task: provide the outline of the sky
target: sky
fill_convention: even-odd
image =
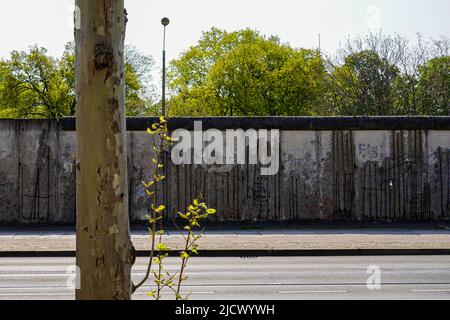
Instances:
[[[320,33],[322,49],[330,53],[335,51],[348,36],[364,35],[370,30],[376,31],[381,29],[386,34],[398,33],[413,40],[418,31],[426,38],[442,35],[450,36],[450,0],[265,0],[125,0],[129,21],[127,28],[127,44],[135,46],[144,53],[151,55],[157,62],[161,60],[162,33],[161,18],[167,16],[172,20],[167,30],[167,54],[169,60],[175,58],[197,42],[203,32],[214,26],[231,31],[249,27],[260,31],[265,34],[279,36],[283,42],[287,42],[296,47],[318,47]],[[50,54],[57,56],[63,51],[65,43],[73,39],[73,17],[74,0],[13,0],[0,3],[1,18],[0,23],[0,57],[7,58],[11,50],[22,50],[35,43],[48,49]]]

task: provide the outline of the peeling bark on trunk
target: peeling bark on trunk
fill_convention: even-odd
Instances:
[[[124,41],[127,17],[124,8],[124,0],[76,0],[78,27],[75,31],[76,53],[76,102],[77,150],[77,265],[80,269],[80,288],[76,290],[76,299],[122,300],[131,298],[132,285],[131,278],[131,269],[135,259],[134,250],[130,238],[128,207],[126,152],[125,93],[124,74]]]

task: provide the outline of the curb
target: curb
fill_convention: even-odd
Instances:
[[[334,249],[288,250],[236,250],[199,250],[199,257],[240,257],[244,258],[261,257],[267,256],[268,257],[311,256],[377,256],[384,255],[388,256],[401,255],[450,255],[450,249]],[[1,251],[0,257],[6,258],[37,257],[76,257],[76,251]],[[136,251],[137,257],[149,257],[150,251]],[[169,256],[174,257],[180,256],[178,251],[168,251]]]

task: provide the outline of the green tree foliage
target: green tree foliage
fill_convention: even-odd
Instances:
[[[324,60],[316,50],[297,50],[281,42],[277,37],[266,37],[255,31],[248,29],[230,33],[214,28],[205,33],[197,45],[192,47],[177,60],[172,61],[169,77],[173,97],[170,102],[171,114],[178,115],[224,115],[231,116],[242,115],[246,116],[261,115],[311,115],[319,113],[323,88],[326,76]]]
[[[429,114],[440,115],[450,115],[450,56],[445,56],[436,58],[430,60],[424,65],[419,68],[419,78],[418,83],[420,99],[421,103],[419,108],[418,113],[425,115]]]
[[[75,50],[73,42],[69,42],[66,46],[61,58],[55,59],[47,54],[47,50],[36,45],[32,47],[27,51],[13,51],[9,60],[0,60],[0,117],[9,118],[59,118],[63,116],[71,116],[75,114]],[[151,57],[143,55],[133,47],[128,46],[125,51],[126,59],[125,69],[127,116],[141,116],[149,114],[154,109],[154,90],[151,84],[151,74],[154,63]]]
[[[295,49],[274,36],[267,37],[256,31],[248,29],[232,32],[213,28],[203,34],[200,40],[169,65],[169,114],[189,116],[265,116],[354,115],[450,115],[449,95],[450,61],[450,40],[444,37],[426,43],[419,34],[415,45],[398,35],[390,36],[371,33],[364,37],[349,38],[346,44],[337,51],[337,58],[325,57],[318,50]],[[68,43],[62,56],[58,59],[51,58],[45,49],[34,45],[29,51],[13,51],[9,60],[0,60],[0,117],[17,118],[35,117],[56,118],[75,114],[74,70],[75,60],[73,43]],[[136,48],[127,46],[125,50],[126,103],[128,116],[141,116],[161,113],[151,75],[154,64],[152,58],[141,54]]]
[[[68,115],[73,108],[73,95],[70,94],[70,85],[66,80],[58,67],[59,61],[47,55],[46,49],[36,46],[32,46],[28,52],[13,51],[9,60],[5,60],[1,61],[0,81],[0,115],[20,118],[31,117],[58,118],[65,115]]]
[[[338,59],[324,58],[318,50],[295,49],[286,44],[282,44],[277,37],[268,37],[249,29],[233,32],[213,28],[203,34],[198,43],[172,62],[169,75],[171,92],[170,106],[172,115],[254,116],[299,115],[435,115],[450,114],[448,79],[449,75],[448,52],[450,42],[446,37],[426,43],[419,34],[416,43],[411,45],[408,40],[398,35],[386,36],[381,33],[371,33],[364,37],[349,38],[346,44],[337,53]]]
[[[376,52],[369,50],[365,50],[348,56],[342,66],[335,67],[331,73],[330,100],[335,113],[343,115],[388,115],[394,112],[393,106],[394,96],[392,91],[393,83],[399,75],[398,68],[379,56]]]
[[[443,37],[426,42],[419,33],[414,43],[398,35],[388,36],[384,35],[380,33],[370,33],[364,37],[349,38],[346,44],[337,51],[337,58],[329,59],[330,63],[329,69],[331,82],[327,92],[330,109],[333,114],[346,115],[439,115],[450,114],[448,97],[450,93],[448,79],[450,72],[448,63],[450,46],[450,39]]]
[[[125,46],[125,87],[127,115],[130,116],[145,116],[159,114],[157,110],[155,110],[155,88],[152,82],[152,78],[151,74],[154,66],[154,62],[152,57],[144,55],[134,47],[130,46]]]

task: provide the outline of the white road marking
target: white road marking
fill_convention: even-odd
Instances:
[[[57,274],[47,273],[45,274],[0,274],[0,278],[6,278],[25,277],[40,277],[44,278],[53,277],[67,277],[72,276],[75,274],[73,273]]]
[[[309,270],[307,271],[272,271],[268,272],[235,270],[237,271],[220,271],[220,275],[229,275],[234,276],[237,272],[241,275],[251,275],[260,274],[263,276],[271,275],[272,276],[283,276],[287,275],[294,276],[308,276],[312,274],[316,276],[319,275],[329,275],[328,271]],[[39,272],[30,273],[29,270],[23,270],[29,272],[19,273],[3,273],[0,269],[0,279],[5,278],[24,278],[28,277],[33,278],[57,278],[73,276],[74,272],[71,270],[61,274],[61,270],[54,270],[59,273],[46,272],[45,270],[36,270]],[[434,270],[421,270],[407,271],[412,274],[435,273],[439,273],[446,274],[450,273],[449,269]],[[366,274],[365,270],[360,269],[355,271],[345,270],[338,270],[336,274],[350,274],[361,275]],[[188,276],[211,275],[218,273],[213,271],[205,272],[191,272],[188,272]],[[137,277],[144,276],[146,272],[136,272],[136,271],[131,274]],[[387,271],[385,272],[394,274],[399,271]],[[169,272],[172,271],[167,269]]]
[[[215,292],[182,292],[179,294],[183,295],[187,295],[202,294],[206,294],[211,295],[215,294]],[[165,295],[172,295],[175,293],[171,292],[163,292],[160,294]],[[138,291],[138,294],[142,294],[147,295],[147,293],[139,293]]]
[[[5,294],[0,294],[0,296],[8,296],[6,297],[15,296],[75,296],[75,293],[9,293]]]
[[[292,294],[299,293],[303,294],[314,293],[348,293],[348,291],[346,290],[306,290],[302,291],[278,291],[279,294]]]
[[[450,292],[450,289],[412,289],[414,290],[410,290],[413,292]]]
[[[5,274],[0,274],[0,278],[4,278],[27,277],[40,277],[44,278],[55,277],[66,277],[73,276],[75,272],[59,273],[54,273],[48,272],[50,273],[25,273]],[[143,273],[134,273],[131,275],[136,276],[143,276],[145,275],[144,271]]]
[[[59,293],[49,293],[37,292],[39,293],[33,292],[35,293],[32,292],[28,293],[0,293],[0,297],[4,297],[5,296],[9,297],[14,296],[31,296],[29,297],[38,296],[45,296],[49,297],[58,296],[75,296],[74,292],[69,293],[65,292]],[[182,292],[181,295],[195,295],[199,294],[206,295],[213,295],[216,293],[214,292]],[[148,294],[144,292],[137,292],[133,295],[148,296]],[[169,292],[162,292],[161,295],[173,295],[173,293]]]

